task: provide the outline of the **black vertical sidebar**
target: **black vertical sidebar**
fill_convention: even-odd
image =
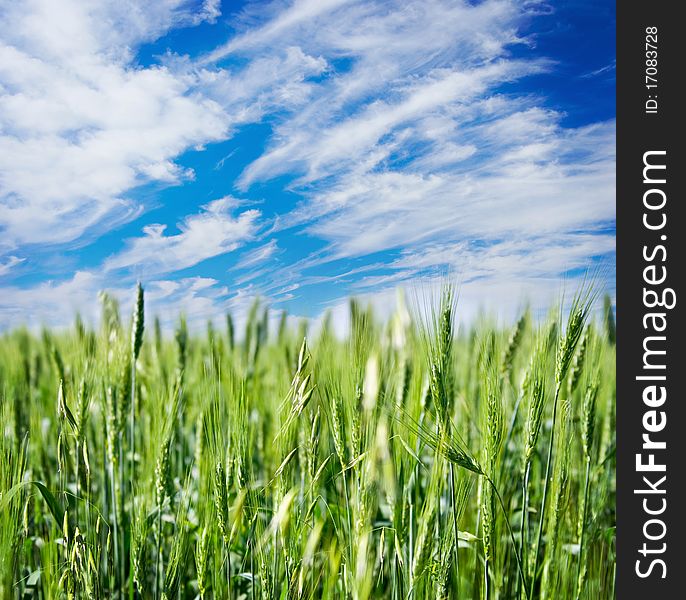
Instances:
[[[677,13],[677,2],[617,2],[617,452],[617,599],[686,599],[686,491],[686,401],[681,389],[686,378],[686,361],[681,350],[686,344],[682,308],[686,303],[683,284],[685,234],[681,217],[686,169],[682,147],[684,99],[679,92],[683,84],[686,31]],[[651,454],[656,465],[665,465],[665,471],[637,469],[637,454],[643,464],[649,463]],[[658,302],[670,306],[674,297],[666,290],[673,289],[677,303],[673,308],[646,305]],[[652,443],[666,442],[666,448],[646,447],[645,434]],[[657,386],[652,395],[649,389],[645,403],[644,390],[651,385]],[[661,386],[666,390],[666,400],[660,404]],[[654,330],[667,322],[665,331]],[[660,312],[662,317],[645,317]],[[666,272],[666,281],[658,282]],[[651,165],[644,173],[645,162]]]

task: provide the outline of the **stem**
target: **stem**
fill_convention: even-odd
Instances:
[[[278,578],[278,535],[279,529],[278,527],[274,529],[273,540],[273,555],[272,578],[271,586],[272,592],[272,596],[274,599],[277,595],[277,589],[276,589]]]
[[[75,461],[75,476],[76,500],[75,504],[76,518],[76,524],[79,525],[79,511],[80,489],[80,444],[77,436],[76,444]]]
[[[414,501],[413,497],[414,487],[413,478],[411,482],[412,486],[408,495],[409,497],[409,522],[408,526],[409,532],[408,563],[410,570],[413,563],[414,555],[413,548],[414,550]]]
[[[553,455],[553,448],[555,435],[557,407],[561,388],[561,384],[557,383],[553,405],[553,410],[551,431],[546,465],[545,478],[541,508],[541,512],[538,530],[531,582],[530,592],[529,596],[533,596],[535,582],[538,565],[538,559],[539,555],[545,516],[546,503]]]
[[[522,489],[522,503],[521,520],[520,543],[520,553],[523,564],[526,565],[526,556],[525,552],[528,541],[528,490],[531,462],[527,459],[525,468]],[[520,597],[520,582],[517,587],[517,598]]]
[[[250,571],[252,576],[251,581],[251,592],[252,600],[255,600],[255,592],[254,561],[254,551],[252,538],[250,538],[248,543],[250,550]]]
[[[484,600],[489,600],[489,561],[486,557],[484,568]]]
[[[454,554],[454,559],[457,589],[456,597],[459,597],[459,565],[458,560],[459,540],[459,536],[457,512],[457,508],[455,504],[455,481],[454,470],[455,466],[452,462],[450,465],[450,482],[451,492],[452,514],[455,539]]]
[[[591,461],[589,455],[586,459],[586,465],[584,491],[583,503],[581,519],[579,550],[579,558],[577,570],[577,585],[576,598],[579,600],[583,586],[582,575],[582,566],[584,546],[587,506],[588,494],[590,478],[590,469]]]
[[[309,567],[310,573],[310,579],[311,593],[313,593],[315,588],[314,565],[313,561]],[[311,476],[310,487],[310,505],[313,505],[314,501],[314,489],[313,482]],[[311,531],[314,530],[315,524],[315,512],[313,509],[311,519]]]
[[[159,598],[160,567],[161,541],[162,534],[161,529],[162,524],[161,515],[162,509],[161,505],[158,505],[157,528],[157,550],[156,555],[155,578],[154,586],[155,594],[155,598]]]
[[[118,531],[119,529],[118,522],[116,494],[114,476],[114,470],[110,464],[110,477],[112,501],[113,519],[113,539],[114,559],[115,565],[119,565],[119,550]],[[116,566],[114,570],[118,570]]]
[[[517,545],[516,540],[508,519],[504,503],[496,485],[491,478],[484,474],[484,476],[491,485],[499,502],[502,511],[505,518],[505,522],[511,539],[520,577],[524,586],[527,600],[529,600],[531,596],[526,591],[526,582],[522,566],[521,559],[517,550]]]
[[[121,516],[124,525],[125,523],[125,496],[126,494],[124,472],[123,438],[121,429],[118,434],[119,452],[119,489]],[[118,588],[124,584],[125,576],[124,558],[126,547],[126,536],[122,534],[120,553],[120,560],[118,564],[119,572],[119,581]]]
[[[227,572],[227,577],[228,593],[230,599],[232,597],[231,570],[231,566],[230,547],[228,543],[226,544],[227,558],[226,566]]]
[[[513,411],[512,415],[505,438],[503,446],[506,448],[508,448],[510,440],[513,434],[520,406],[524,394],[518,394]]]
[[[483,492],[483,480],[479,478],[478,491],[477,496],[479,500],[477,510],[475,526],[475,531],[479,531],[481,527],[482,513],[482,504],[481,499]],[[479,552],[478,545],[474,543],[474,562],[475,566],[479,564]],[[474,580],[474,586],[476,587],[478,580],[478,570],[476,567],[473,574]]]
[[[343,474],[343,482],[346,506],[347,517],[348,525],[348,540],[352,540],[352,523],[351,518],[349,497],[347,485],[347,477],[345,469],[342,474]],[[348,546],[348,560],[352,565],[352,550],[349,543]],[[347,577],[348,576],[344,576],[344,587],[347,595],[348,589]],[[346,569],[346,575],[348,574]]]
[[[136,378],[136,358],[132,355],[131,370],[130,426],[130,450],[129,473],[129,481],[131,497],[131,512],[129,522],[129,535],[130,543],[132,546],[134,537],[133,526],[135,511],[134,476],[135,472],[135,400]],[[133,559],[133,552],[129,551],[130,562],[129,587],[129,596],[130,600],[134,600],[134,593],[133,574],[134,570]]]
[[[130,474],[130,487],[133,494],[133,485],[135,469],[135,400],[136,378],[136,369],[135,367],[136,361],[135,357],[132,357],[131,372],[130,424]],[[132,510],[133,508],[133,495],[132,497]]]

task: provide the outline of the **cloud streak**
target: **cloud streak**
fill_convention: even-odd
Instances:
[[[143,230],[144,236],[127,240],[127,247],[121,252],[107,259],[104,264],[104,270],[109,271],[132,267],[139,273],[146,276],[162,273],[170,273],[191,267],[207,259],[234,251],[247,241],[253,238],[258,228],[260,212],[252,208],[233,217],[232,211],[236,205],[235,198],[225,197],[203,206],[201,212],[187,216],[178,226],[179,234],[165,235],[166,226],[159,224],[146,225]]]

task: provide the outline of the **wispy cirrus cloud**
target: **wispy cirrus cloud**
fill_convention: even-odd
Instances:
[[[435,0],[427,2],[407,2],[401,7],[385,2],[335,2],[305,20],[282,19],[281,14],[247,35],[252,41],[247,45],[235,41],[226,48],[238,54],[259,55],[266,47],[259,45],[262,35],[278,23],[278,39],[266,38],[272,48],[297,43],[307,53],[329,57],[333,64],[341,60],[348,61],[348,66],[322,82],[313,101],[278,123],[272,143],[264,154],[246,168],[239,183],[244,188],[256,181],[273,177],[287,171],[304,172],[309,180],[329,176],[329,167],[342,157],[358,161],[395,128],[425,116],[438,106],[473,101],[497,85],[541,70],[546,62],[541,60],[507,60],[507,46],[526,42],[516,31],[523,10],[514,3],[488,1],[475,5],[464,2]],[[293,4],[289,10],[306,13],[310,2]]]
[[[306,172],[300,181],[309,182],[337,173],[346,167],[353,168],[366,158],[370,159],[366,166],[374,167],[388,156],[380,145],[381,139],[396,132],[398,128],[411,127],[417,120],[430,115],[448,105],[466,104],[479,98],[491,87],[540,70],[541,65],[516,61],[501,61],[464,72],[440,70],[429,74],[424,81],[413,83],[404,93],[402,99],[394,103],[378,100],[365,107],[360,113],[348,118],[343,118],[323,130],[318,127],[305,128],[298,126],[297,131],[286,134],[287,141],[266,152],[246,169],[239,183],[244,189],[256,180],[268,179],[287,172]]]
[[[293,32],[302,24],[307,24],[308,28],[320,15],[330,15],[339,7],[352,4],[351,0],[296,0],[290,6],[276,3],[267,7],[267,11],[260,10],[259,12],[272,12],[272,16],[261,26],[249,28],[226,43],[213,50],[199,60],[200,64],[214,64],[234,53],[255,48],[262,48],[266,45],[270,45],[277,37],[283,39],[284,34],[289,36],[294,43],[301,43],[299,39],[293,37]],[[252,11],[246,10],[242,16],[246,21]]]
[[[234,216],[237,203],[233,197],[226,197],[204,205],[199,213],[187,216],[178,224],[179,234],[165,235],[166,225],[152,224],[144,227],[143,236],[127,240],[125,249],[107,259],[103,265],[106,271],[128,268],[146,276],[161,273],[170,273],[191,267],[207,259],[231,252],[253,238],[259,226],[260,211],[253,209],[246,210]]]
[[[276,238],[271,240],[265,244],[255,248],[244,254],[236,264],[234,268],[239,269],[244,269],[253,268],[258,265],[267,261],[280,251]]]
[[[4,261],[0,261],[0,276],[8,274],[12,268],[19,264],[21,264],[25,259],[13,255],[9,255]]]
[[[614,124],[610,123],[569,132],[561,131],[547,141],[536,140],[526,144],[501,144],[500,151],[475,167],[454,168],[448,172],[432,173],[418,172],[411,169],[346,174],[331,189],[313,194],[311,201],[301,207],[297,215],[312,235],[330,242],[327,259],[363,255],[400,247],[437,237],[446,241],[478,239],[499,240],[520,236],[569,234],[612,224],[614,217],[614,189],[613,156]],[[571,162],[562,160],[570,154],[577,158]]]

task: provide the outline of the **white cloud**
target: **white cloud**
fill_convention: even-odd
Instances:
[[[216,279],[205,277],[190,277],[177,280],[159,280],[151,282],[146,288],[146,300],[149,304],[151,313],[159,315],[164,324],[171,327],[178,321],[179,313],[186,315],[190,325],[197,327],[208,320],[212,320],[222,316],[222,312],[231,306],[230,293],[227,287],[219,283]]]
[[[429,244],[413,252],[405,251],[399,259],[391,263],[391,267],[420,270],[441,265],[456,265],[462,267],[463,275],[469,279],[502,273],[510,277],[553,277],[564,271],[588,267],[588,256],[607,256],[615,251],[615,235],[591,233],[576,233],[560,235],[548,235],[505,240],[487,245],[475,243],[441,244]]]
[[[334,2],[325,4],[298,2],[263,25],[229,42],[223,51],[257,56],[296,44],[309,54],[350,61],[350,66],[342,72],[333,71],[332,76],[320,84],[312,101],[287,117],[276,127],[275,136],[267,151],[244,171],[241,183],[243,188],[260,179],[267,179],[293,168],[305,172],[309,179],[331,176],[330,168],[342,156],[347,163],[362,159],[364,152],[372,151],[380,138],[399,125],[420,117],[442,104],[472,100],[488,87],[540,70],[545,64],[540,61],[519,62],[506,57],[507,46],[525,41],[516,34],[517,23],[528,9],[510,2],[486,1],[475,5],[459,1],[430,0],[398,4],[385,2]],[[292,12],[304,17],[292,20],[288,15]],[[275,26],[279,36],[269,34]]]
[[[280,251],[276,239],[272,239],[267,243],[265,244],[246,252],[236,264],[234,268],[237,269],[242,269],[253,268],[257,265],[266,261]]]
[[[94,273],[85,271],[78,271],[69,279],[61,282],[45,281],[30,287],[4,286],[0,292],[0,330],[24,325],[36,328],[44,324],[62,327],[72,322],[76,313],[80,312],[89,322],[94,322],[99,314],[98,309],[97,294],[103,283],[101,277]]]
[[[25,261],[25,259],[13,255],[9,255],[4,261],[0,261],[0,276],[6,275],[17,265]]]
[[[217,68],[213,67],[201,68],[190,60],[174,57],[168,60],[169,65],[191,77],[197,78],[197,85],[207,95],[223,106],[230,118],[230,122],[232,127],[261,120],[265,114],[281,110],[292,110],[307,104],[316,88],[315,84],[308,82],[308,78],[323,74],[329,65],[323,57],[307,54],[298,46],[278,47],[266,55],[257,55],[243,67]]]
[[[125,197],[130,188],[149,180],[173,181],[185,177],[172,160],[188,147],[222,138],[227,129],[227,117],[219,104],[197,93],[193,77],[173,72],[166,67],[141,68],[132,61],[136,45],[156,38],[171,27],[216,18],[216,2],[165,1],[157,3],[64,1],[37,0],[8,5],[0,18],[2,37],[0,49],[0,222],[5,245],[69,242],[94,229],[106,230],[138,214],[135,204]]]
[[[612,224],[615,216],[614,193],[614,122],[568,131],[556,126],[547,137],[535,137],[528,143],[505,135],[498,148],[488,147],[484,160],[445,172],[428,173],[409,167],[402,170],[347,172],[330,188],[310,194],[310,200],[285,224],[308,223],[307,230],[311,235],[329,241],[329,251],[321,260],[364,255],[391,249],[407,247],[431,239],[438,239],[444,242],[479,239],[489,240],[550,234],[558,235]],[[512,120],[505,118],[505,131],[511,131]],[[489,124],[489,134],[497,124]]]
[[[368,275],[354,282],[351,287],[357,293],[368,293],[394,285],[407,285],[414,281],[444,273],[452,272],[454,277],[467,286],[479,281],[508,280],[513,288],[519,283],[529,282],[538,278],[542,280],[561,280],[560,273],[584,271],[590,267],[589,257],[596,257],[601,261],[611,261],[615,250],[615,236],[607,234],[576,233],[561,235],[548,235],[504,240],[486,244],[482,240],[469,242],[447,243],[431,243],[409,250],[404,250],[398,258],[385,265],[377,265],[376,271],[383,274]],[[601,286],[614,284],[610,280],[600,282]]]
[[[251,30],[233,39],[209,53],[201,62],[205,64],[218,62],[230,54],[238,51],[270,44],[278,36],[282,36],[284,32],[291,31],[302,23],[312,24],[317,17],[325,13],[329,13],[339,7],[347,4],[351,4],[350,0],[295,0],[292,4],[278,13],[262,27]]]
[[[372,103],[359,114],[342,120],[322,131],[312,128],[293,133],[288,141],[265,153],[248,167],[241,178],[241,186],[246,187],[256,180],[275,176],[290,171],[298,171],[304,168],[307,174],[304,180],[309,181],[336,173],[347,165],[354,166],[366,153],[375,151],[382,137],[390,133],[397,127],[415,120],[451,103],[467,103],[480,96],[490,87],[540,70],[540,64],[512,61],[502,61],[466,71],[440,71],[430,74],[423,82],[412,85],[401,100],[393,105],[379,99]]]
[[[107,271],[125,268],[133,268],[136,272],[147,276],[158,273],[169,273],[190,267],[204,260],[233,251],[248,240],[252,239],[257,230],[260,211],[254,209],[246,210],[235,216],[231,213],[236,207],[237,201],[229,196],[203,206],[199,213],[185,217],[178,225],[179,234],[165,235],[166,226],[159,224],[146,225],[143,230],[144,236],[127,240],[127,248],[106,260],[103,267]]]

